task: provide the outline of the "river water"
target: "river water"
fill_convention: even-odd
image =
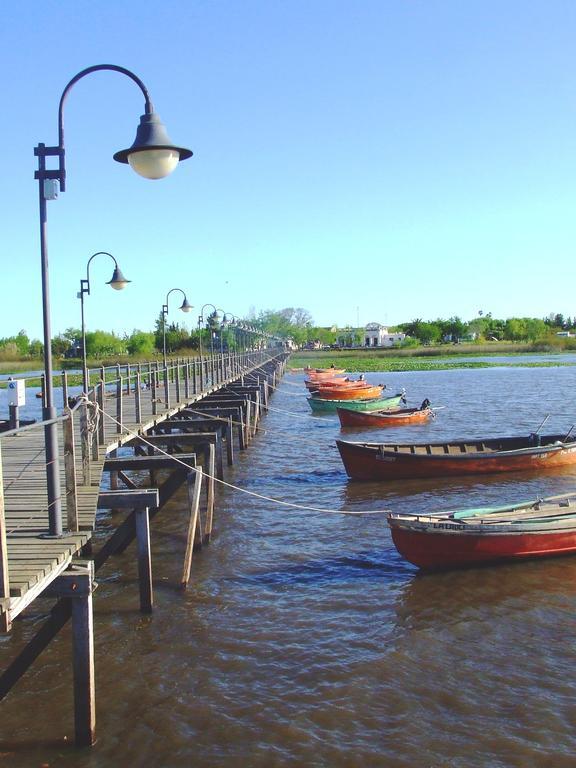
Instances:
[[[225,480],[262,496],[326,510],[322,512],[280,505],[225,487],[218,492],[214,537],[210,545],[194,555],[191,584],[184,594],[177,589],[184,554],[186,522],[184,496],[175,497],[152,523],[155,611],[151,617],[140,616],[134,546],[101,569],[94,599],[97,678],[97,745],[81,753],[68,746],[73,736],[69,629],[61,634],[0,707],[0,766],[162,766],[235,767],[304,766],[410,768],[560,767],[576,765],[576,557],[423,575],[396,553],[383,515],[341,515],[339,511],[397,510],[419,512],[463,506],[488,505],[575,490],[575,472],[563,470],[544,475],[516,474],[475,479],[429,480],[380,484],[348,482],[333,441],[342,434],[336,416],[313,417],[308,407],[302,374],[287,374],[282,381],[262,424],[265,430],[237,460]],[[576,368],[501,368],[367,375],[369,382],[384,382],[391,393],[405,388],[411,406],[427,397],[441,409],[432,423],[369,431],[370,439],[419,440],[523,434],[535,430],[549,413],[544,433],[566,433],[576,421]],[[18,645],[39,627],[39,606],[0,641],[0,670]],[[361,439],[359,431],[345,430],[349,439]]]

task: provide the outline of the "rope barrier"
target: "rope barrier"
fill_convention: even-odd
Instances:
[[[291,508],[322,513],[348,515],[354,516],[384,514],[388,514],[390,510],[339,510],[309,506],[285,501],[254,492],[227,482],[216,477],[203,472],[204,476],[208,477],[221,485],[249,496],[265,501]],[[122,427],[126,434],[131,435],[161,454],[171,459],[176,463],[184,467],[188,471],[198,471],[180,460],[174,455],[167,452],[147,441],[145,437],[127,428],[109,414],[104,413],[105,416],[117,425]]]

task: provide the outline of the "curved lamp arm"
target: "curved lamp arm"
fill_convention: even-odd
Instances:
[[[200,311],[199,319],[199,323],[203,322],[204,320],[203,314],[206,307],[212,307],[214,311],[214,312],[218,313],[218,309],[213,304],[209,303],[203,305]]]
[[[183,160],[193,156],[191,150],[174,145],[169,138],[165,128],[154,109],[148,90],[140,78],[128,69],[116,65],[102,64],[86,68],[73,77],[66,86],[59,101],[58,122],[58,147],[48,147],[40,143],[35,149],[35,154],[41,158],[35,177],[40,180],[58,180],[62,193],[66,188],[66,180],[63,113],[66,100],[71,88],[81,79],[96,71],[115,71],[128,77],[141,89],[145,102],[145,114],[141,117],[135,141],[130,148],[116,152],[113,159],[123,163],[130,163],[136,172],[149,178],[160,178],[172,172],[179,160]],[[46,170],[44,160],[45,156],[58,156],[59,166],[57,170]],[[140,155],[139,159],[134,157]]]
[[[93,254],[88,260],[86,270],[86,279],[81,279],[81,294],[90,294],[89,270],[91,262],[96,256],[103,255],[109,256],[113,260],[115,267],[111,280],[106,283],[116,290],[121,290],[131,281],[126,279],[119,267],[117,260],[111,253],[101,251]]]
[[[166,302],[162,308],[162,312],[164,316],[168,315],[168,302],[169,296],[172,292],[177,291],[183,294],[183,302],[180,308],[183,312],[190,312],[193,307],[188,301],[185,293],[182,289],[178,288],[174,288],[169,290],[166,296]]]

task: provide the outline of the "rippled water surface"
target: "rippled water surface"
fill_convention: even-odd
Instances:
[[[227,488],[219,490],[214,537],[209,547],[194,555],[191,586],[185,594],[177,590],[184,552],[186,521],[184,491],[152,523],[156,609],[150,618],[139,615],[134,546],[108,563],[99,575],[95,600],[98,742],[91,751],[76,752],[62,740],[72,738],[70,635],[64,631],[0,707],[0,760],[11,766],[248,766],[423,767],[574,766],[576,758],[576,557],[422,576],[396,553],[383,515],[347,516],[335,512],[384,510],[419,511],[498,503],[574,490],[574,472],[380,484],[348,482],[333,441],[342,434],[336,417],[311,417],[301,374],[288,374],[271,401],[273,409],[263,422],[265,430],[226,474],[226,480],[259,495],[328,510],[324,513],[280,505]],[[576,421],[575,391],[576,371],[572,368],[505,368],[367,375],[370,382],[384,381],[391,393],[406,387],[409,403],[416,406],[426,397],[444,407],[432,423],[369,431],[370,439],[419,440],[523,434],[533,430],[550,414],[543,431],[565,433]],[[3,667],[20,642],[35,631],[41,618],[36,611],[17,623],[12,635],[0,639],[0,663]],[[346,437],[360,440],[361,431],[345,430]]]

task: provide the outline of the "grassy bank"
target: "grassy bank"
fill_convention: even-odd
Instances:
[[[532,362],[522,358],[527,354],[540,354],[544,351],[526,345],[502,344],[496,345],[459,345],[400,350],[369,349],[316,351],[299,351],[292,354],[287,365],[293,368],[307,367],[329,367],[333,365],[351,372],[368,371],[388,371],[393,372],[427,370],[443,370],[469,368],[483,368],[499,366],[545,367],[576,364],[563,361]],[[479,361],[471,358],[491,356],[510,357],[505,363],[500,359],[493,361]],[[546,350],[546,354],[560,354],[566,350]]]

